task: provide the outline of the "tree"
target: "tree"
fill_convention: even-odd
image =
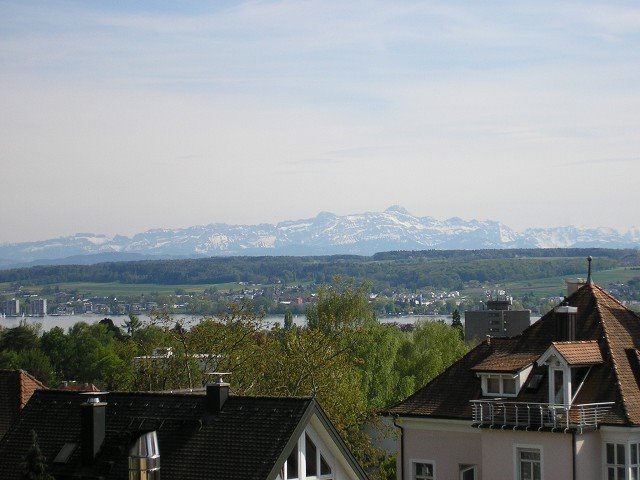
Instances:
[[[287,310],[284,315],[284,330],[286,331],[290,330],[293,326],[293,315],[291,311]]]
[[[39,347],[39,325],[33,326],[22,322],[19,326],[13,328],[7,329],[2,332],[2,336],[0,340],[0,350],[12,350],[18,352],[25,350],[36,349]]]
[[[326,333],[339,331],[345,328],[357,328],[375,320],[375,315],[368,301],[368,294],[370,290],[370,284],[366,282],[358,285],[351,281],[344,281],[338,278],[333,285],[319,286],[317,292],[317,301],[308,308],[306,312],[308,328],[319,329]]]
[[[136,331],[142,326],[142,323],[138,317],[130,312],[129,316],[129,320],[124,322],[121,327],[124,328],[129,336],[133,336]]]
[[[47,473],[46,468],[46,460],[40,449],[37,439],[37,435],[35,431],[31,429],[31,438],[32,436],[31,445],[24,460],[24,472],[22,476],[22,480],[54,480],[52,476]]]
[[[464,340],[464,328],[461,321],[461,316],[457,308],[452,312],[452,328],[458,330],[461,340]]]

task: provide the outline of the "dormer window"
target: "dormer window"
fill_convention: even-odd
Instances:
[[[554,342],[537,361],[538,365],[544,365],[548,366],[549,390],[549,403],[555,405],[569,405],[573,403],[589,373],[592,366],[602,363],[602,358],[597,341],[570,341],[566,342]]]
[[[521,387],[524,383],[532,367],[530,364],[528,367],[516,372],[479,372],[478,375],[481,380],[482,392],[484,396],[509,397],[513,397],[517,396]]]

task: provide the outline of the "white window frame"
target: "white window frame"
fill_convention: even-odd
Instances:
[[[539,452],[540,458],[540,480],[544,480],[544,459],[543,446],[538,444],[513,444],[513,465],[514,479],[520,480],[520,458],[519,451],[536,450]]]
[[[463,480],[463,476],[465,472],[466,473],[470,471],[472,471],[474,475],[474,480],[478,478],[477,465],[468,465],[463,467],[462,464],[459,469],[459,480]]]
[[[518,395],[520,388],[520,379],[518,374],[494,373],[482,373],[481,376],[482,391],[484,396],[495,397],[515,397]],[[498,378],[499,384],[499,392],[488,392],[488,382],[489,378]],[[504,380],[508,380],[515,380],[515,393],[504,393]]]
[[[640,442],[636,441],[629,441],[629,453],[628,457],[629,465],[629,473],[628,478],[631,478],[631,472],[635,470],[636,474],[636,478],[640,478],[640,460],[637,459],[640,455]],[[631,454],[631,448],[634,444],[636,447],[636,459],[633,458]]]
[[[303,457],[305,461],[305,479],[309,479],[326,480],[335,479],[335,468],[333,456],[329,456],[324,446],[324,444],[312,430],[307,430],[301,435],[301,439],[304,439],[304,455]],[[317,476],[308,476],[306,473],[306,436],[308,436],[314,444],[316,448],[316,458],[315,458],[317,470]],[[321,464],[320,460],[321,456],[325,461],[331,470],[331,474],[321,474]]]
[[[428,464],[432,465],[433,469],[433,480],[437,478],[436,462],[434,460],[422,459],[410,459],[409,463],[410,467],[411,476],[411,480],[416,480],[415,467],[416,464]]]

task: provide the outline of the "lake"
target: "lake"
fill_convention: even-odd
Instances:
[[[116,325],[122,325],[129,317],[125,315],[109,315],[87,314],[77,314],[79,315],[57,316],[48,315],[41,317],[12,317],[0,318],[0,325],[6,328],[11,328],[19,325],[20,321],[25,321],[30,324],[40,323],[45,332],[57,326],[66,330],[78,322],[95,323],[106,317],[111,318]],[[423,321],[443,321],[449,325],[452,320],[450,315],[408,315],[404,316],[385,317],[379,318],[380,323],[386,323],[413,324]],[[271,326],[278,322],[281,326],[284,322],[284,315],[269,315],[264,318],[268,325]],[[301,326],[306,325],[306,319],[304,315],[296,315],[294,318],[294,324]],[[176,314],[171,316],[177,319],[185,318],[192,319],[200,318],[203,316],[193,315]],[[150,316],[142,314],[137,317],[144,322],[149,321]]]

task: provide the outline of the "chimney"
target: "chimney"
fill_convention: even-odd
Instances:
[[[208,413],[213,414],[219,413],[229,396],[229,388],[230,384],[223,382],[222,375],[227,375],[230,373],[224,373],[214,372],[210,374],[218,376],[217,380],[213,383],[206,386],[206,391],[205,408]]]
[[[565,281],[567,286],[567,296],[571,296],[574,293],[580,288],[587,283],[586,282],[583,278],[579,278],[574,280],[570,280],[566,279]]]
[[[569,306],[566,300],[554,309],[556,330],[555,337],[557,341],[574,341],[576,338],[576,325],[577,307]]]
[[[160,480],[160,455],[156,430],[141,434],[131,448],[129,454],[129,480]]]
[[[106,402],[100,402],[98,395],[106,395],[106,392],[93,392],[89,395],[82,393],[80,394],[88,397],[86,402],[81,404],[81,452],[82,462],[86,465],[92,464],[104,441],[105,435],[105,424]]]

